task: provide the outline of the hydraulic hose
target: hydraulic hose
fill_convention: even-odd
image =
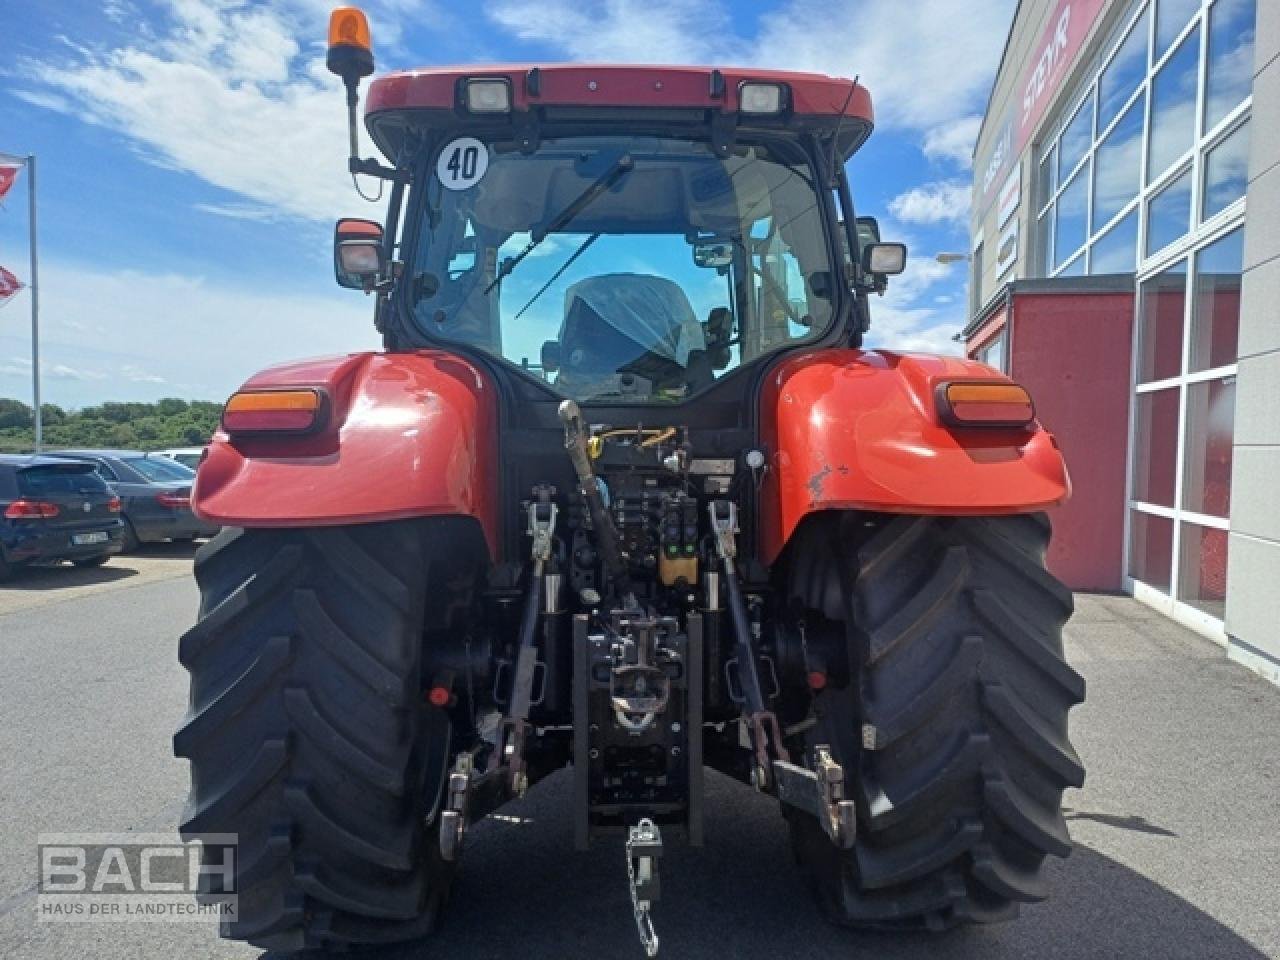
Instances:
[[[586,446],[586,436],[579,407],[573,400],[565,400],[558,407],[558,415],[564,425],[566,451],[573,465],[594,529],[597,548],[604,563],[606,572],[617,593],[628,607],[635,607],[635,600],[626,563],[620,545],[620,537],[612,518],[605,506]]]

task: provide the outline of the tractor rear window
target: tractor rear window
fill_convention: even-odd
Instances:
[[[513,145],[461,138],[445,144],[431,162],[413,271],[405,288],[418,326],[432,338],[463,342],[510,361],[571,398],[646,402],[679,401],[743,364],[792,344],[821,336],[832,322],[834,281],[819,194],[804,154],[791,144],[740,145],[721,158],[705,143],[638,136],[545,139],[536,151],[524,154]]]
[[[108,492],[104,482],[91,465],[72,464],[67,466],[53,465],[30,467],[19,471],[17,478],[20,495],[33,497],[72,493]]]

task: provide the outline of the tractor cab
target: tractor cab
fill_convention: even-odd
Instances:
[[[855,82],[809,75],[689,68],[560,66],[417,70],[378,78],[370,90],[366,125],[394,168],[352,158],[352,169],[391,179],[393,196],[382,256],[343,267],[344,244],[354,257],[368,245],[338,229],[338,282],[380,292],[379,324],[392,348],[436,346],[476,355],[494,368],[535,381],[547,394],[586,403],[677,404],[786,350],[825,343],[856,344],[868,322],[861,295],[883,287],[883,277],[902,268],[901,246],[869,243],[853,217],[843,162],[871,131],[870,98]]]

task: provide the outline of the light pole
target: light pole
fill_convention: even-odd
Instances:
[[[30,274],[32,346],[32,364],[34,415],[34,448],[37,453],[42,450],[43,439],[40,373],[39,336],[39,298],[36,201],[36,156],[32,154],[27,156],[25,163],[28,177]]]
[[[941,264],[948,265],[960,262],[967,262],[972,260],[972,255],[967,253],[953,252],[940,252],[935,255],[935,260]]]

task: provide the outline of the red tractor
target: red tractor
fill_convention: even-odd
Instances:
[[[386,164],[355,154],[357,83],[374,68],[363,15],[349,7],[334,12],[329,63],[347,82],[354,174],[381,179],[389,191],[386,222],[339,220],[334,248],[338,283],[372,294],[385,350],[276,366],[252,378],[231,398],[194,488],[198,513],[227,529],[197,554],[200,621],[181,638],[180,659],[191,675],[190,710],[174,741],[192,769],[183,835],[237,835],[235,850],[205,842],[208,872],[204,897],[237,897],[221,933],[276,951],[417,939],[436,926],[471,824],[566,766],[578,850],[609,834],[626,843],[637,919],[649,951],[663,832],[702,845],[704,765],[778,798],[798,859],[826,912],[839,924],[935,929],[1007,918],[1045,895],[1042,861],[1070,852],[1060,795],[1084,776],[1067,736],[1067,711],[1083,698],[1084,682],[1064,661],[1061,635],[1073,597],[1044,567],[1049,509],[1070,494],[1064,460],[1022,388],[989,367],[961,359],[861,350],[871,299],[904,264],[905,248],[880,240],[875,219],[855,215],[844,163],[872,132],[872,101],[856,81],[753,69],[555,65],[424,69],[381,76],[371,84],[364,121]]]

